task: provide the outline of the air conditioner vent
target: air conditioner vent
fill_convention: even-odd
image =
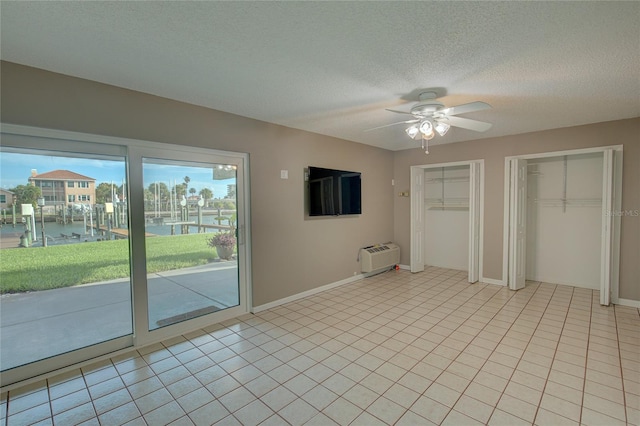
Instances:
[[[381,245],[383,246],[378,246],[370,248],[364,249],[366,250],[370,253],[375,253],[387,250],[390,250],[389,246],[385,245]]]
[[[399,263],[399,246],[393,243],[388,243],[364,248],[362,250],[361,256],[362,268],[362,272],[370,272],[387,268],[390,268]]]

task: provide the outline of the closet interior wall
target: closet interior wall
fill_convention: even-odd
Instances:
[[[425,210],[424,208],[425,238],[424,265],[468,271],[469,263],[469,207],[470,169],[468,165],[426,169],[424,175]]]
[[[593,289],[598,289],[600,285],[600,264],[602,213],[603,153],[590,153],[529,160],[527,178],[527,234],[526,279]]]

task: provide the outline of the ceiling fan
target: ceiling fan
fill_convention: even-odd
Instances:
[[[463,104],[457,106],[447,107],[441,102],[437,101],[437,94],[433,91],[425,91],[419,94],[419,101],[407,110],[395,109],[388,109],[386,110],[394,113],[411,115],[411,119],[369,129],[366,131],[370,131],[401,124],[412,124],[404,131],[413,139],[422,138],[424,149],[425,141],[431,140],[434,137],[436,132],[443,137],[448,131],[450,127],[457,127],[480,132],[488,131],[493,125],[490,123],[484,122],[461,117],[457,115],[479,111],[492,108],[489,104],[479,101]]]

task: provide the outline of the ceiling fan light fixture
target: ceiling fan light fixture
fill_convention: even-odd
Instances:
[[[405,131],[409,137],[411,137],[413,140],[417,136],[420,131],[418,125],[413,125],[408,128]]]
[[[421,133],[425,136],[429,135],[433,136],[433,125],[429,120],[425,120],[420,123],[419,129]]]
[[[434,139],[436,132],[440,137],[444,137],[452,127],[456,127],[479,132],[485,132],[491,128],[491,123],[484,122],[458,116],[463,114],[490,109],[491,105],[480,101],[476,101],[454,106],[445,107],[443,103],[437,100],[437,93],[433,90],[425,90],[419,94],[419,102],[409,108],[405,107],[401,109],[387,109],[387,111],[412,116],[409,120],[397,122],[374,128],[370,130],[402,124],[411,124],[405,131],[408,136],[416,141],[420,138],[422,147],[428,155],[428,141]]]
[[[447,123],[443,121],[439,121],[435,126],[436,133],[437,131],[440,136],[445,136],[446,132],[447,133],[451,126]]]

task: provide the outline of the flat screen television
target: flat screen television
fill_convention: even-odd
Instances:
[[[361,172],[356,172],[314,167],[308,167],[308,176],[309,216],[327,216],[350,215],[358,215],[362,213],[361,202]]]

